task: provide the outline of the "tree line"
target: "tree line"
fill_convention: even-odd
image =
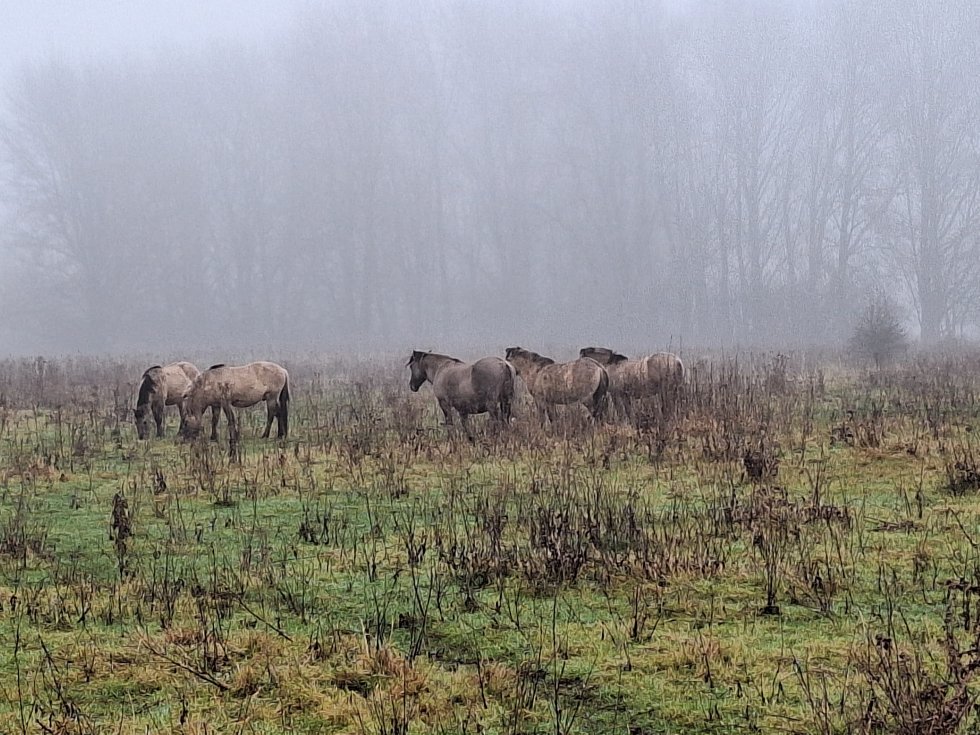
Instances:
[[[904,307],[926,343],[971,333],[980,317],[980,91],[980,15],[968,0],[647,3],[630,0],[469,3],[340,0],[298,10],[290,31],[261,46],[221,45],[76,64],[52,61],[24,68],[8,86],[0,133],[0,198],[5,202],[0,326],[32,333],[47,346],[109,348],[216,343],[418,345],[512,341],[723,344],[832,343],[844,340],[867,294],[883,289]]]

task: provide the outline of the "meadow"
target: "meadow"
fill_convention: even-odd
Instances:
[[[242,411],[243,440],[231,450],[222,421],[222,442],[177,442],[177,416],[168,414],[168,438],[139,442],[132,423],[133,389],[145,365],[121,359],[8,360],[0,363],[0,733],[629,733],[947,733],[980,731],[973,709],[980,663],[980,459],[976,444],[980,366],[975,354],[916,357],[879,373],[845,366],[832,354],[815,361],[774,354],[712,355],[694,363],[689,384],[671,412],[652,400],[629,425],[611,422],[594,429],[574,414],[543,428],[525,402],[516,406],[514,423],[498,435],[482,423],[474,443],[441,427],[429,388],[410,394],[403,360],[352,362],[283,361],[292,375],[291,435],[285,442],[260,440],[264,410]]]

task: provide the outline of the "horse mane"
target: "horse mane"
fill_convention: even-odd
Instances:
[[[407,366],[418,360],[420,360],[426,357],[433,357],[453,362],[459,364],[464,362],[460,359],[442,354],[429,351],[423,351],[415,350],[406,365]]]
[[[630,358],[609,348],[603,347],[589,347],[580,349],[580,357],[591,357],[596,354],[602,354],[608,356],[609,364],[615,364],[626,361]]]
[[[155,368],[150,368],[143,374],[139,389],[137,401],[137,407],[146,405],[149,402],[151,394],[155,392],[155,383],[151,375],[148,373]]]
[[[212,370],[220,368],[226,367],[226,363],[218,363],[209,367],[208,370]]]
[[[520,347],[507,348],[506,352],[509,356],[515,354],[523,357],[535,364],[543,366],[555,364],[555,360],[551,358],[545,357],[539,354]]]
[[[462,364],[464,360],[450,356],[437,353],[429,352],[425,355],[450,361],[455,363]]]

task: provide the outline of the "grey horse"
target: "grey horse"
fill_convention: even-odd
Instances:
[[[405,365],[411,369],[410,389],[416,393],[426,381],[431,383],[434,395],[444,415],[447,425],[453,425],[453,410],[459,415],[461,424],[468,437],[472,440],[467,418],[472,414],[489,413],[497,423],[509,423],[516,379],[514,368],[500,357],[486,357],[471,363],[465,363],[457,358],[435,353],[415,350]]]
[[[506,350],[506,357],[521,377],[538,407],[539,413],[553,420],[553,409],[556,405],[579,404],[586,406],[593,419],[599,419],[603,410],[610,377],[601,364],[589,358],[582,358],[566,363],[557,363],[552,359],[519,347],[511,347]]]
[[[277,438],[288,437],[288,408],[290,399],[288,371],[273,362],[259,361],[240,366],[214,365],[196,377],[184,395],[186,434],[191,439],[200,432],[202,414],[207,407],[223,410],[229,423],[229,436],[234,442],[238,435],[238,427],[233,408],[249,407],[264,400],[267,408],[267,422],[262,437],[269,438],[273,420],[277,421]]]
[[[680,358],[672,353],[662,352],[639,358],[631,359],[608,348],[596,347],[588,347],[580,349],[580,356],[594,359],[606,368],[610,379],[610,396],[618,408],[628,417],[633,400],[660,396],[664,410],[670,410],[684,382],[685,368]]]
[[[147,369],[141,377],[134,414],[134,419],[138,437],[141,441],[149,437],[150,429],[149,418],[152,414],[156,427],[156,437],[164,437],[165,407],[176,406],[180,416],[180,425],[178,433],[182,434],[185,429],[185,415],[183,395],[200,372],[192,363],[181,361],[164,366],[155,365]],[[215,424],[217,416],[213,414],[212,420]]]

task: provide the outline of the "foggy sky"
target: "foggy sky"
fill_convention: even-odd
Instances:
[[[249,42],[263,42],[282,30],[294,15],[294,3],[270,0],[5,0],[0,5],[0,76],[5,80],[24,64],[58,56],[77,62],[99,61],[179,47],[192,47],[214,40],[237,40]]]
[[[634,351],[684,345],[842,345],[869,298],[882,291],[926,343],[976,333],[980,320],[980,103],[974,77],[980,63],[978,14],[967,0],[798,1],[748,0],[739,3],[554,0],[550,2],[255,2],[5,0],[0,12],[0,351],[128,351],[258,343],[287,350],[368,344],[391,349],[603,344]]]

